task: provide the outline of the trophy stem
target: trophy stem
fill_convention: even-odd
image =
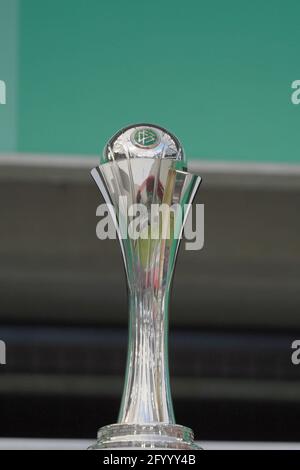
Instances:
[[[157,295],[153,296],[153,289],[139,291],[134,289],[129,290],[129,312],[130,316],[129,329],[129,341],[127,367],[123,396],[118,423],[141,423],[145,424],[162,423],[175,423],[174,415],[169,382],[168,355],[168,311],[169,289],[158,291]]]

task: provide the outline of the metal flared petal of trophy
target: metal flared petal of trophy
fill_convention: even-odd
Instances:
[[[118,423],[106,426],[99,430],[97,443],[91,449],[136,448],[169,449],[198,449],[193,440],[193,432],[189,428],[175,424],[169,381],[168,358],[168,323],[170,288],[183,227],[186,219],[189,207],[202,179],[187,172],[187,164],[181,144],[176,137],[166,130],[158,126],[150,124],[136,124],[123,129],[114,135],[105,147],[100,165],[92,170],[91,173],[101,192],[112,216],[121,246],[127,279],[129,304],[129,340],[126,376]]]

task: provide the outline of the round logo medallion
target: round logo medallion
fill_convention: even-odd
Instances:
[[[150,128],[141,128],[133,132],[131,141],[137,146],[141,148],[152,148],[158,145],[160,141],[160,138],[158,134],[154,129]]]

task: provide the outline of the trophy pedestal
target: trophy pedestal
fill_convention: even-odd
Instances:
[[[144,449],[197,450],[202,449],[194,443],[194,437],[191,429],[180,425],[159,423],[149,424],[131,424],[121,423],[119,424],[114,424],[102,427],[98,433],[98,439],[96,443],[89,448],[89,450],[130,449]]]

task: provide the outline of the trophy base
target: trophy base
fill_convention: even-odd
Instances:
[[[194,438],[192,430],[181,425],[156,423],[154,424],[131,424],[122,423],[118,424],[114,424],[103,427],[98,431],[98,439],[96,443],[89,448],[89,450],[120,449],[155,449],[186,450],[201,450],[201,448],[194,443]]]

